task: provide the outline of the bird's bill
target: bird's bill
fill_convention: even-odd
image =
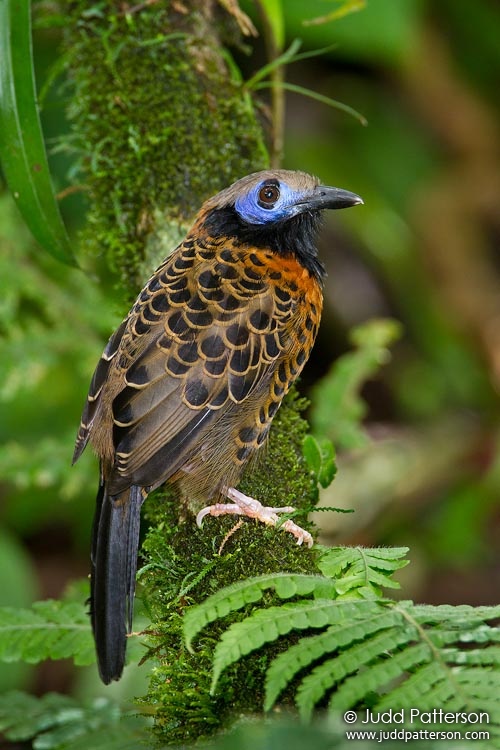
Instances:
[[[364,203],[360,196],[352,192],[339,188],[320,185],[308,196],[299,201],[296,205],[305,211],[310,210],[337,209],[345,208]]]

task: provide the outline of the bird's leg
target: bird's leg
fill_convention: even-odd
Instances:
[[[244,494],[233,487],[225,488],[223,492],[232,503],[219,503],[203,508],[197,515],[196,519],[197,525],[201,528],[203,520],[207,515],[216,516],[235,514],[250,517],[269,525],[276,526],[279,520],[278,513],[291,513],[296,509],[290,506],[280,507],[270,507],[264,506],[257,500]],[[288,518],[280,527],[296,537],[298,546],[304,543],[309,547],[313,545],[312,535]]]

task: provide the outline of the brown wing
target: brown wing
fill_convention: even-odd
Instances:
[[[98,408],[102,391],[107,379],[111,364],[117,353],[127,322],[126,318],[112,335],[108,341],[94,373],[89,390],[86,403],[82,415],[75,446],[72,463],[76,462],[86,447],[94,422]]]
[[[117,493],[130,484],[151,487],[157,486],[190,462],[221,417],[261,389],[269,391],[275,362],[295,345],[293,323],[296,300],[281,288],[279,297],[262,264],[254,264],[236,249],[195,245],[186,242],[154,275],[141,294],[127,321],[118,351],[114,354],[107,383],[112,388],[114,379],[121,378],[121,385],[112,399],[113,441],[116,459],[112,476],[108,478],[111,493]],[[101,397],[107,397],[96,370],[95,382]],[[101,443],[99,423],[92,439],[95,446]]]

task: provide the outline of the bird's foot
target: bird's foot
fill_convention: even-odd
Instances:
[[[218,516],[232,514],[247,516],[272,526],[276,526],[279,520],[278,513],[290,513],[296,509],[290,506],[278,507],[270,507],[264,506],[257,500],[244,494],[234,488],[225,488],[224,493],[232,503],[219,503],[203,508],[197,515],[196,519],[197,525],[201,528],[203,520],[207,515]],[[304,543],[309,547],[313,546],[313,539],[310,533],[303,529],[288,518],[280,527],[296,537],[298,546]]]

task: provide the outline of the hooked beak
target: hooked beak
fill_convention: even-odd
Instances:
[[[319,185],[314,189],[313,193],[306,197],[296,204],[302,211],[312,210],[335,209],[341,209],[364,203],[361,197],[354,193],[340,188]]]

